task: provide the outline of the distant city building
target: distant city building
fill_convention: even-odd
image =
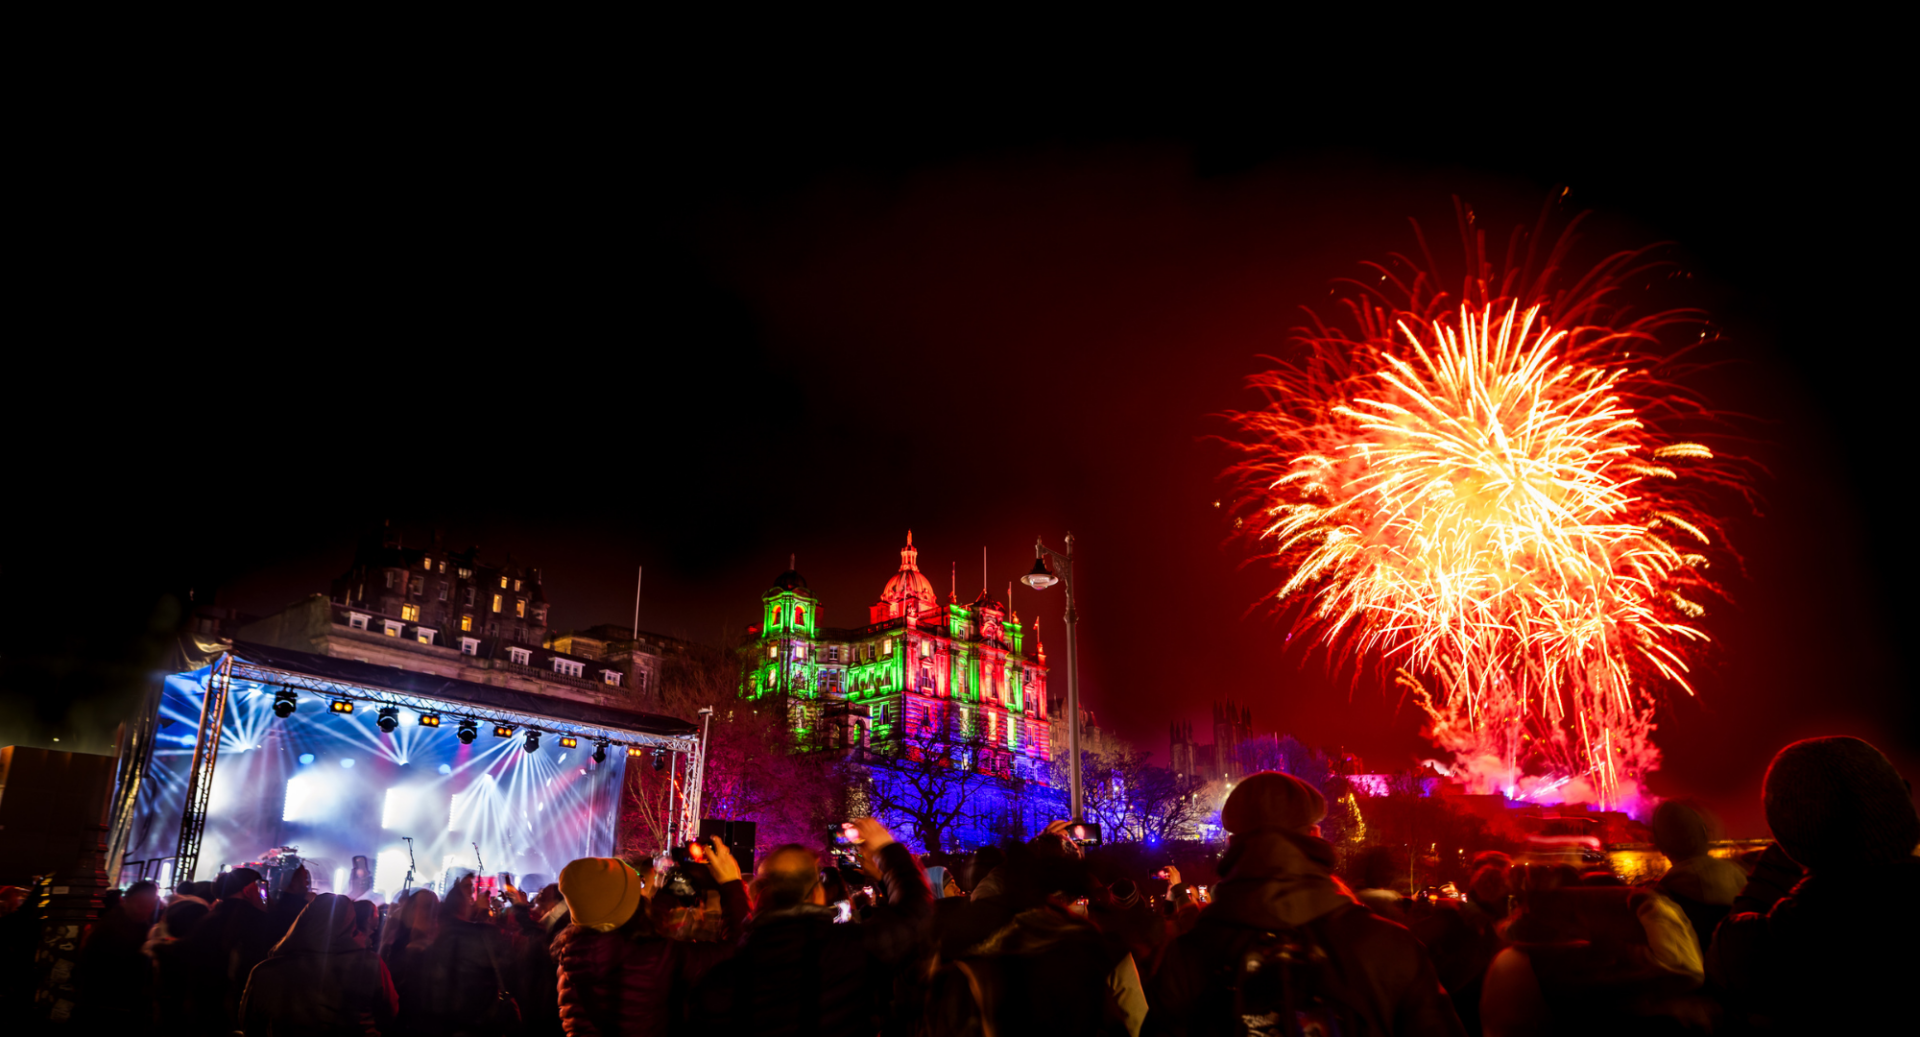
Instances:
[[[390,529],[362,541],[347,572],[333,582],[329,596],[313,595],[279,612],[241,625],[231,633],[234,639],[600,704],[642,709],[657,692],[662,656],[685,649],[681,641],[619,627],[599,626],[576,632],[556,633],[549,630],[549,605],[538,569],[515,564],[489,565],[481,561],[477,546],[461,551],[447,549],[437,538],[426,548],[406,548]]]
[[[921,746],[933,741],[964,742],[977,746],[976,769],[1004,778],[1050,784],[1052,744],[1044,647],[1036,639],[1029,655],[1019,617],[985,591],[963,606],[952,593],[943,606],[918,565],[910,532],[899,566],[868,611],[868,624],[851,629],[821,626],[820,604],[798,571],[781,572],[763,598],[763,622],[750,629],[749,695],[787,694],[794,729],[819,748],[859,748],[917,758]]]
[[[1212,708],[1213,726],[1213,742],[1201,745],[1195,738],[1191,723],[1175,721],[1170,727],[1170,765],[1175,773],[1198,783],[1236,780],[1248,773],[1244,749],[1254,740],[1250,710],[1231,703],[1215,703]]]

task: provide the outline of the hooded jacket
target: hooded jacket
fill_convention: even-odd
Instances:
[[[644,901],[625,924],[608,932],[570,924],[552,942],[552,955],[558,971],[557,1006],[562,1030],[570,1037],[594,1035],[644,1035],[669,1033],[684,1017],[684,1000],[688,989],[731,950],[731,943],[695,943],[665,938],[654,926]],[[749,910],[743,884],[733,880],[720,886],[724,932],[730,938]]]
[[[291,930],[251,972],[240,1007],[241,1027],[251,1037],[320,1037],[324,1035],[376,1035],[393,1020],[398,1007],[397,996],[384,964],[373,950],[359,946],[353,939],[355,916],[350,899],[323,892],[298,915]]]
[[[1265,933],[1295,932],[1308,936],[1327,954],[1319,975],[1322,993],[1350,1014],[1362,1035],[1461,1034],[1465,1031],[1422,945],[1403,927],[1362,908],[1332,876],[1335,853],[1327,841],[1292,830],[1267,828],[1234,835],[1219,867],[1226,878],[1216,888],[1213,901],[1202,911],[1195,929],[1172,944],[1150,988],[1146,1034],[1221,1035],[1241,1032],[1232,990],[1241,951]]]

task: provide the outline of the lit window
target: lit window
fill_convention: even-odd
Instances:
[[[480,642],[476,639],[467,637],[461,638],[461,651],[463,655],[473,656],[477,655],[477,649]]]
[[[417,622],[420,617],[420,610],[418,606],[413,604],[403,604],[401,609],[403,621],[412,622]]]
[[[513,589],[516,593],[522,589],[522,581],[517,579],[513,581]]]
[[[399,637],[402,631],[403,623],[391,620],[383,620],[385,635],[392,637]]]
[[[445,574],[447,571],[447,564],[444,559],[438,562],[437,571],[441,574]]]
[[[424,577],[413,577],[410,582],[409,589],[410,595],[419,596],[424,593]]]
[[[501,589],[505,589],[508,585],[508,578],[502,575],[499,579],[499,585]]]
[[[464,632],[471,632],[473,628],[473,619],[471,615],[462,615],[460,621],[460,629]]]
[[[420,643],[428,645],[434,645],[437,632],[430,628],[420,627],[416,627],[416,640]]]
[[[804,625],[806,620],[805,611],[803,607],[796,606],[793,615],[793,620],[796,625]]]
[[[462,567],[457,570],[458,578],[462,580],[470,580],[473,574],[471,569]]]
[[[496,613],[501,612],[503,601],[502,595],[496,593],[492,597],[492,611]]]
[[[881,654],[885,656],[891,656],[893,653],[893,640],[889,638],[885,640],[881,643]]]
[[[804,659],[806,656],[806,650],[807,646],[803,643],[796,643],[794,647],[794,657],[797,659]]]
[[[520,618],[524,618],[526,614],[526,602],[523,598],[516,601],[516,616]]]
[[[428,571],[432,571],[432,559],[429,557],[423,557],[422,561],[423,565],[423,570]]]
[[[584,663],[556,657],[551,660],[554,672],[567,676],[577,678],[582,677],[584,670]]]
[[[617,670],[608,669],[602,672],[602,679],[607,685],[620,686],[622,681],[622,673]]]
[[[781,622],[782,611],[781,607],[777,606],[773,609],[771,625],[778,626]]]
[[[369,622],[370,616],[362,613],[353,612],[349,614],[349,625],[351,629],[362,630],[367,630]]]
[[[768,647],[768,654],[769,658],[778,658],[778,644],[770,644]]]
[[[530,665],[531,650],[525,648],[509,647],[509,653],[511,662],[521,665]]]

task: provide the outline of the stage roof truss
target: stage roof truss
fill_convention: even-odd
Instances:
[[[419,712],[434,713],[452,721],[471,719],[480,725],[499,725],[513,728],[517,734],[533,728],[545,734],[571,735],[595,742],[606,742],[611,746],[662,749],[678,753],[692,753],[698,746],[698,736],[672,737],[545,716],[531,711],[510,710],[403,692],[359,683],[341,681],[252,662],[232,655],[231,680],[257,685],[268,693],[280,687],[306,691],[320,697],[395,706]],[[237,685],[233,691],[251,690]]]

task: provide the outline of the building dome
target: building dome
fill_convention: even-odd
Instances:
[[[793,569],[789,569],[777,576],[773,584],[773,589],[777,591],[794,591],[804,594],[809,594],[810,590],[803,576]]]
[[[913,546],[911,531],[908,531],[906,545],[901,551],[901,568],[887,581],[880,600],[887,605],[890,617],[906,614],[908,601],[918,601],[912,611],[924,614],[936,611],[936,597],[931,583],[919,570],[917,564],[917,549]]]

